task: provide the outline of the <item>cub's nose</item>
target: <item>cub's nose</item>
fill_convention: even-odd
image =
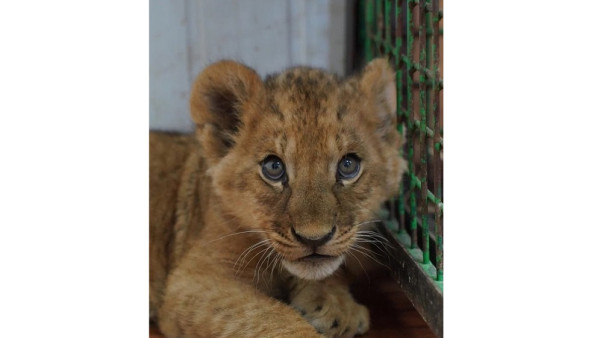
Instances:
[[[314,250],[329,241],[333,236],[336,230],[335,225],[328,233],[322,236],[316,235],[318,236],[310,236],[299,233],[297,233],[293,227],[291,228],[293,236],[301,243],[310,247]]]

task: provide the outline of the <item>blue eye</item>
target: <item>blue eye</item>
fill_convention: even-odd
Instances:
[[[359,173],[360,169],[360,158],[354,154],[346,154],[340,161],[338,164],[337,178],[342,180],[354,178]]]
[[[278,181],[282,180],[285,176],[285,166],[282,160],[277,157],[273,155],[268,155],[262,162],[262,172],[265,177],[270,180],[274,181]]]

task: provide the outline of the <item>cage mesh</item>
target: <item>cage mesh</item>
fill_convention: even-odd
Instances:
[[[399,150],[408,162],[408,171],[404,178],[397,199],[390,202],[385,224],[396,244],[402,246],[420,267],[420,271],[433,283],[422,282],[434,286],[441,296],[443,284],[443,132],[442,31],[442,0],[410,0],[406,1],[374,0],[359,0],[360,53],[365,63],[376,57],[387,56],[396,71],[398,128],[406,140],[404,148]],[[441,314],[421,313],[426,320]],[[425,298],[417,296],[411,299],[415,303]],[[432,327],[441,336],[441,328]],[[427,307],[415,305],[420,310]]]

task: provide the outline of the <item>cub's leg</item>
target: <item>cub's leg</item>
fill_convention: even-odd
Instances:
[[[293,307],[320,332],[329,337],[351,337],[357,334],[363,334],[369,329],[369,313],[367,308],[355,301],[349,291],[347,284],[341,280],[335,279],[335,277],[321,281],[311,281],[301,280],[294,277],[289,277],[288,281],[290,289],[290,304]]]
[[[225,274],[222,268],[199,257],[189,256],[183,259],[181,263],[169,276],[158,318],[160,330],[168,337],[322,337],[311,325],[289,306],[261,293],[253,287]]]

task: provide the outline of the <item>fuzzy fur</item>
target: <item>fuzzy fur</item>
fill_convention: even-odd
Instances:
[[[312,68],[293,68],[262,80],[252,69],[233,61],[221,61],[210,66],[199,75],[191,94],[191,115],[196,125],[196,136],[150,133],[150,315],[167,337],[285,337],[351,336],[366,332],[370,323],[367,309],[354,301],[348,289],[348,272],[364,268],[359,247],[360,230],[375,218],[373,213],[396,192],[406,163],[398,156],[402,141],[396,130],[395,74],[385,59],[376,59],[356,76],[346,79]],[[288,178],[286,182],[272,182],[263,176],[260,162],[269,155],[275,155],[284,161]],[[353,180],[336,179],[337,164],[349,152],[361,157],[361,170]],[[313,261],[302,258],[314,251],[298,241],[292,231],[306,238],[320,238],[335,228],[333,237],[314,252],[335,257]]]

